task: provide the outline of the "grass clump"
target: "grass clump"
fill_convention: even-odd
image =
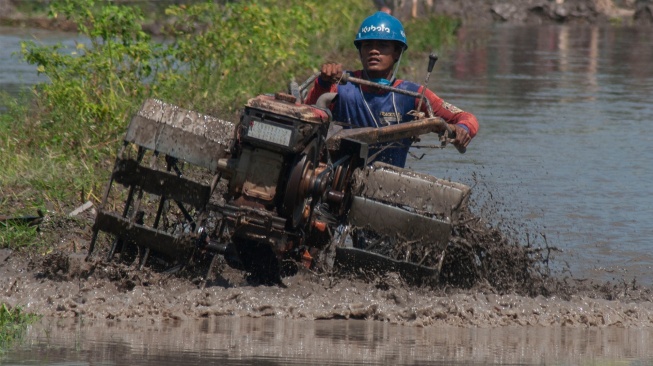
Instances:
[[[19,307],[12,308],[5,304],[0,304],[0,354],[6,352],[10,345],[21,338],[27,326],[37,320],[38,316],[34,314],[26,313]]]
[[[38,235],[38,227],[22,223],[0,223],[0,248],[18,249],[30,246],[31,243],[35,242]]]

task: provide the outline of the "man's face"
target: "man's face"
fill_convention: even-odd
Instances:
[[[395,41],[379,40],[370,40],[366,41],[362,41],[360,49],[360,57],[363,67],[371,78],[387,78],[390,74],[395,63],[399,58],[401,50],[400,46]]]

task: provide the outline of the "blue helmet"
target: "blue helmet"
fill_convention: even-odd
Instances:
[[[376,13],[366,18],[361,25],[354,41],[355,46],[360,49],[361,42],[367,40],[387,40],[396,41],[402,44],[404,50],[408,47],[403,25],[398,19],[384,12],[376,12]]]

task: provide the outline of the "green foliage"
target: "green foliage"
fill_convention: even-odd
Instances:
[[[47,13],[48,4],[49,0],[32,0],[30,1],[13,1],[12,4],[16,9],[19,12],[24,14],[35,15],[43,14]]]
[[[135,101],[142,100],[149,95],[150,89],[145,81],[153,77],[156,70],[166,63],[165,49],[151,42],[151,37],[142,30],[140,24],[142,16],[136,9],[104,2],[99,6],[92,0],[63,0],[52,2],[52,17],[64,16],[77,24],[81,35],[88,39],[88,43],[78,43],[74,50],[65,49],[61,44],[54,46],[40,46],[32,42],[23,42],[22,52],[26,62],[37,65],[38,72],[46,75],[51,81],[36,88],[39,115],[30,124],[31,142],[41,149],[52,147],[69,151],[81,158],[97,153],[99,144],[115,140],[128,117],[133,111]]]
[[[411,49],[415,49],[421,51],[432,51],[440,48],[445,44],[453,43],[456,30],[460,27],[461,23],[457,20],[442,16],[436,16],[431,18],[422,19],[406,22],[405,27],[406,32],[409,38],[409,44]]]
[[[183,103],[199,109],[212,111],[217,107],[223,109],[222,114],[228,113],[239,107],[247,98],[257,94],[284,89],[290,79],[318,66],[322,55],[311,51],[315,44],[324,44],[322,40],[327,32],[340,29],[332,26],[338,16],[330,12],[324,2],[312,0],[290,0],[282,3],[270,0],[230,2],[225,5],[219,5],[213,2],[202,3],[189,6],[171,6],[166,13],[175,19],[174,27],[175,41],[172,47],[177,60],[187,66],[187,74],[182,89],[188,92]],[[350,29],[354,28],[351,17],[344,25]],[[269,89],[276,84],[276,89]]]
[[[270,90],[271,84],[281,89],[297,71],[304,72],[320,63],[320,55],[310,52],[313,43],[326,33],[333,21],[325,4],[318,1],[289,1],[282,5],[278,1],[264,0],[220,4],[209,2],[169,7],[166,12],[174,39],[170,40],[154,40],[142,30],[143,17],[139,8],[92,0],[58,0],[52,2],[50,14],[57,19],[63,17],[76,23],[84,40],[71,51],[62,45],[44,46],[24,41],[22,52],[24,59],[51,80],[35,89],[38,112],[28,124],[27,146],[36,149],[55,148],[64,150],[82,159],[95,158],[107,153],[107,143],[118,139],[129,117],[146,97],[155,96],[191,108],[231,116],[248,97]],[[343,17],[349,23],[354,22],[352,18]]]
[[[0,306],[0,353],[4,353],[6,350],[12,343],[20,338],[28,325],[40,318],[37,315],[26,313],[19,307],[12,308],[3,303]]]
[[[18,249],[33,246],[37,239],[37,226],[29,226],[25,224],[19,224],[0,222],[0,249],[6,248],[13,249]]]

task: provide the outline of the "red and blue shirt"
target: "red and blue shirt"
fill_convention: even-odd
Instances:
[[[320,95],[330,92],[337,92],[338,96],[330,107],[335,120],[352,126],[363,127],[380,127],[414,120],[414,116],[407,114],[419,106],[419,98],[350,83],[342,84],[325,84],[318,77],[307,97],[306,104],[315,104]],[[421,111],[428,114],[426,103],[430,103],[435,116],[443,118],[447,123],[459,125],[467,129],[472,138],[478,130],[478,120],[470,113],[461,110],[443,100],[430,90],[426,89],[424,95],[426,100],[422,104]],[[392,143],[376,146],[370,149],[370,157],[378,153],[373,160],[385,162],[400,167],[404,167],[412,139],[404,139]],[[421,93],[422,87],[416,83],[396,79],[392,85],[396,88]],[[361,78],[362,70],[352,72],[352,76]]]

